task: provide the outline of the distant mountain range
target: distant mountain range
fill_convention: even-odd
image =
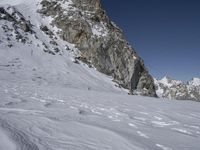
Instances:
[[[178,80],[175,80],[169,77],[165,77],[160,80],[154,79],[154,80],[156,87],[156,92],[158,96],[159,97],[172,99],[183,100],[189,100],[200,101],[200,78],[194,78],[191,80],[187,82],[183,82]]]

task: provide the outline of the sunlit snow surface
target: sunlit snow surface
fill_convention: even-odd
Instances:
[[[172,150],[199,150],[200,132],[200,111],[198,103],[187,101],[182,102],[176,101],[164,101],[159,99],[131,96],[109,92],[100,92],[67,88],[62,88],[58,86],[53,86],[21,83],[19,82],[7,82],[1,80],[0,125],[1,131],[5,133],[0,135],[6,145],[12,148],[11,142],[20,149],[25,150],[39,149],[44,150],[48,149],[59,150],[64,150],[68,149],[77,150],[136,150],[144,149],[155,150]],[[3,150],[8,150],[8,148],[4,148]]]
[[[51,40],[37,28],[41,23],[48,23],[46,19],[39,18],[38,14],[33,13],[36,1],[2,0],[0,4],[12,4],[17,6],[24,16],[33,15],[31,22],[35,25],[34,29],[39,39],[35,39],[33,35],[29,34],[26,35],[30,41],[34,41],[30,45],[17,42],[13,38],[11,40],[13,47],[7,47],[6,35],[0,27],[0,31],[0,70],[0,150],[200,150],[200,103],[188,101],[174,101],[136,96],[130,96],[122,89],[117,88],[110,77],[102,74],[82,63],[78,64],[73,62],[73,54],[67,51],[60,55],[51,55],[42,51],[41,41],[48,43]],[[58,38],[57,42],[61,50],[67,43],[62,41]],[[0,26],[6,22],[0,21]],[[69,47],[73,50],[73,44]],[[6,23],[10,27],[11,23]]]

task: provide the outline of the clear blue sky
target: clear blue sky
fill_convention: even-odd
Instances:
[[[175,79],[185,80],[189,80],[193,77],[200,77],[200,0],[101,0],[103,7],[107,12],[112,21],[114,21],[119,27],[123,29],[126,38],[129,42],[135,49],[138,54],[144,59],[146,65],[153,76],[160,78],[165,75],[167,75]]]

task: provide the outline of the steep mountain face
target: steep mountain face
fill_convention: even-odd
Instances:
[[[154,79],[154,83],[155,81],[157,95],[160,97],[172,99],[183,100],[189,100],[200,101],[200,79],[198,78],[194,78],[186,83],[185,83],[181,81],[174,80],[168,77],[164,77],[164,78],[160,80]]]
[[[76,57],[80,55],[80,51],[74,45],[60,39],[56,33],[57,29],[53,28],[49,23],[49,20],[42,18],[40,14],[36,13],[40,3],[34,0],[32,1],[19,1],[21,0],[11,1],[0,1],[0,79],[1,85],[7,85],[11,84],[19,85],[23,84],[23,86],[28,85],[41,85],[52,86],[76,89],[81,89],[91,91],[99,91],[119,93],[123,93],[123,89],[117,88],[110,77],[103,74],[83,63],[77,60]],[[13,6],[9,5],[13,3]]]
[[[48,17],[52,18],[51,25],[58,28],[60,30],[56,33],[64,40],[74,44],[81,51],[81,55],[76,58],[94,66],[97,70],[108,75],[113,76],[114,80],[121,86],[132,91],[137,90],[143,94],[153,96],[155,95],[155,90],[152,78],[148,73],[145,67],[143,62],[127,42],[124,38],[122,32],[115,24],[110,21],[105,12],[101,7],[100,0],[58,0],[46,1],[48,0],[44,0],[40,3],[42,7],[37,11],[44,17]]]
[[[143,61],[135,52],[123,37],[123,33],[115,24],[110,21],[105,12],[101,7],[100,0],[41,0],[26,2],[24,2],[24,5],[32,4],[31,10],[21,10],[15,7],[20,3],[24,0],[13,1],[17,4],[14,6],[9,6],[11,3],[6,7],[0,7],[0,19],[10,23],[10,26],[3,24],[2,28],[6,33],[14,32],[14,34],[7,34],[7,42],[12,41],[11,37],[14,36],[17,41],[31,45],[33,40],[29,41],[27,35],[33,35],[37,41],[42,41],[42,45],[40,49],[52,55],[62,55],[64,52],[64,46],[66,50],[71,50],[70,43],[76,50],[74,57],[76,62],[82,61],[92,67],[105,74],[113,77],[114,81],[122,87],[130,90],[130,93],[139,93],[143,95],[155,96],[155,87],[152,78],[145,67]],[[47,37],[51,41],[47,43],[43,38],[41,39],[41,33]],[[58,40],[69,43],[64,45],[59,43]],[[12,44],[8,44],[7,47],[12,47]],[[40,35],[37,35],[39,31]]]

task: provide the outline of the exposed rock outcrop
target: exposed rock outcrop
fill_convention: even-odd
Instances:
[[[0,7],[0,19],[4,20],[11,21],[14,23],[13,25],[16,29],[17,27],[22,29],[25,32],[31,32],[32,30],[31,31],[31,26],[32,26],[30,22],[25,19],[22,14],[15,10],[15,8],[10,6],[11,7],[7,7],[6,10],[2,7]]]
[[[128,44],[123,35],[123,32],[113,23],[109,19],[105,12],[102,8],[99,0],[42,0],[40,4],[42,8],[38,12],[43,15],[43,17],[52,17],[52,26],[57,27],[59,36],[64,40],[76,45],[76,46],[81,52],[81,58],[88,61],[91,64],[99,71],[108,75],[111,75],[118,84],[123,87],[130,90],[131,93],[139,93],[143,95],[154,96],[156,95],[155,90],[153,79],[149,74],[147,70],[144,65],[143,60],[138,56],[133,48]]]
[[[181,100],[189,100],[200,101],[200,79],[198,78],[194,78],[186,83],[185,83],[181,81],[174,80],[168,77],[164,77],[163,79],[159,80],[154,79],[156,86],[157,95],[160,97],[172,99]]]

